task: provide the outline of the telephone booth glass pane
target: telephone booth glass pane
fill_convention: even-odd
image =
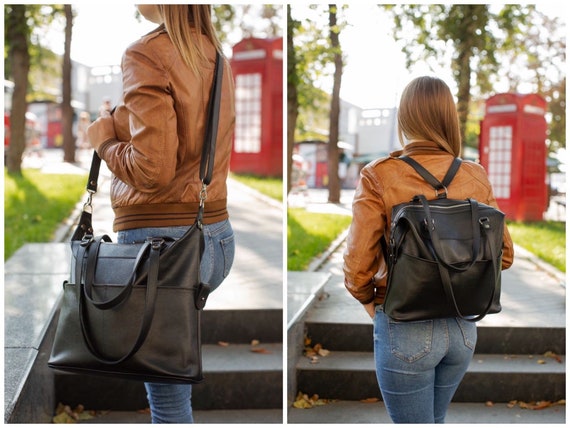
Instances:
[[[499,199],[506,199],[510,198],[511,180],[512,141],[513,137],[512,127],[508,126],[497,126],[490,128],[488,173],[490,182],[492,184],[495,197]]]
[[[236,104],[236,114],[235,139],[234,148],[235,152],[248,153],[259,153],[261,149],[261,74],[256,73],[250,74],[241,74],[236,76],[236,90],[235,94]]]

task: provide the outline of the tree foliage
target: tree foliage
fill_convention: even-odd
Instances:
[[[510,91],[518,91],[530,85],[530,91],[538,92],[546,98],[550,107],[550,135],[551,149],[565,146],[565,43],[564,37],[556,34],[565,34],[560,30],[563,25],[558,18],[549,18],[532,5],[509,4],[499,8],[484,4],[411,5],[383,6],[391,13],[395,23],[395,39],[401,42],[409,66],[422,59],[433,66],[451,67],[457,88],[458,112],[460,120],[463,140],[476,145],[476,139],[466,137],[466,132],[471,101],[488,97],[500,83],[506,81]]]
[[[474,93],[486,94],[491,91],[499,66],[497,53],[503,50],[521,49],[517,36],[522,30],[529,14],[534,10],[534,6],[506,5],[497,13],[493,12],[490,5],[480,4],[423,4],[421,5],[408,5],[388,6],[387,9],[392,13],[395,24],[395,38],[402,43],[403,50],[406,55],[408,67],[418,60],[425,60],[429,65],[436,61],[440,67],[451,67],[457,88],[457,104],[462,140],[465,141],[470,102]],[[452,64],[446,64],[450,55]]]

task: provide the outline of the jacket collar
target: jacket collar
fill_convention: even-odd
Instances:
[[[413,155],[420,155],[424,154],[433,155],[450,155],[450,153],[444,150],[438,145],[434,142],[428,141],[420,141],[406,144],[403,149],[391,152],[389,157],[398,157],[404,155],[408,156]]]

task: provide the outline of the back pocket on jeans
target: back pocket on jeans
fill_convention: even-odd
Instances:
[[[410,322],[401,322],[390,320],[388,325],[390,340],[390,348],[393,355],[406,362],[411,363],[420,359],[429,354],[432,348],[434,324],[433,320],[418,321]]]

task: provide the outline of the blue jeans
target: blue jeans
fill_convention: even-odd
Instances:
[[[377,377],[385,405],[393,423],[443,423],[449,405],[472,359],[477,338],[476,324],[457,318],[450,318],[413,322],[396,322],[383,313],[382,306],[377,306],[374,320],[374,351]]]
[[[208,283],[211,287],[212,291],[218,287],[227,276],[232,266],[235,252],[235,243],[234,232],[228,219],[221,222],[204,226],[205,248],[200,267],[201,278],[204,283]],[[191,400],[192,388],[190,384],[169,384],[145,383],[153,423],[193,423]],[[147,237],[159,237],[166,236],[179,239],[188,230],[188,226],[182,227],[144,228],[119,231],[117,239],[119,243],[144,242]]]

